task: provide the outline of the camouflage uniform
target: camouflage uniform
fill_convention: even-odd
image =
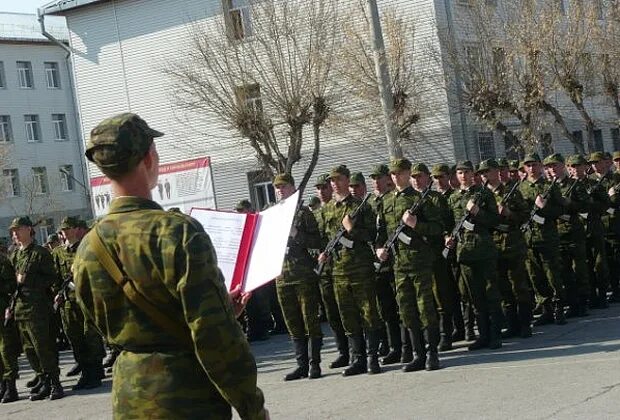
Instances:
[[[617,193],[611,200],[614,214],[610,215],[608,229],[606,232],[606,236],[608,263],[610,274],[610,283],[612,294],[609,300],[611,302],[620,302],[620,213],[616,212],[620,199]],[[613,173],[613,178],[615,183],[612,187],[620,186],[620,172],[616,169]],[[613,161],[620,159],[620,151],[613,152]],[[615,189],[620,191],[618,187]]]
[[[3,402],[11,402],[16,400],[17,394],[15,387],[15,381],[18,377],[19,368],[18,365],[18,358],[20,351],[20,346],[17,329],[14,321],[10,322],[5,327],[4,322],[0,321],[0,379],[3,383],[2,388],[5,392],[0,392],[0,399]],[[10,297],[15,291],[16,285],[15,271],[6,255],[0,254],[0,312],[3,316],[9,303]],[[11,392],[7,391],[7,388],[13,388]],[[9,394],[13,393],[13,397]]]
[[[235,316],[223,278],[217,267],[217,258],[212,243],[200,224],[189,216],[165,211],[156,203],[144,197],[119,197],[112,201],[109,211],[82,240],[73,264],[73,273],[76,284],[76,297],[86,319],[94,324],[108,342],[123,349],[114,365],[112,396],[114,418],[231,418],[231,404],[243,419],[261,419],[266,417],[263,394],[256,385],[257,375],[255,360]],[[163,135],[151,129],[136,114],[122,114],[103,121],[91,133],[86,154],[111,179],[128,174],[140,163],[151,146],[153,138]],[[118,262],[138,292],[159,308],[164,308],[168,317],[176,321],[179,331],[187,336],[187,343],[180,342],[179,338],[146,314],[129,299],[103,266],[93,251],[92,237],[98,234],[104,246]]]

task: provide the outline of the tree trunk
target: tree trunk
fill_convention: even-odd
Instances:
[[[586,126],[588,147],[589,151],[591,152],[595,150],[595,143],[594,136],[595,124],[593,120],[587,111],[582,101],[575,101],[573,102],[582,117],[584,121]]]
[[[303,197],[304,191],[316,166],[317,165],[320,151],[320,125],[316,124],[313,124],[313,132],[314,142],[312,156],[309,164],[300,183],[298,185],[298,189]]]
[[[569,130],[565,120],[557,108],[546,101],[541,101],[541,109],[551,114],[554,118],[555,123],[560,127],[562,131],[565,136],[575,147],[579,154],[585,154],[585,151],[583,143],[578,142],[576,138],[570,130]]]

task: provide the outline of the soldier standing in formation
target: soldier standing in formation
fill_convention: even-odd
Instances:
[[[10,403],[18,400],[18,394],[16,386],[16,381],[19,372],[18,359],[20,348],[18,333],[15,322],[4,322],[0,321],[0,371],[1,375],[0,392],[0,403]],[[0,313],[4,314],[9,305],[9,297],[13,296],[17,287],[15,271],[6,254],[0,252]]]

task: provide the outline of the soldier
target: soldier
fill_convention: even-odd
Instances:
[[[332,270],[335,294],[344,328],[350,341],[353,357],[351,365],[343,371],[343,375],[348,376],[360,374],[367,371],[371,374],[381,373],[378,358],[379,334],[381,322],[377,307],[374,279],[373,253],[368,243],[375,240],[376,230],[374,214],[368,205],[362,205],[356,218],[352,220],[350,214],[362,204],[362,200],[354,198],[349,192],[349,180],[350,172],[346,166],[341,165],[331,170],[330,177],[334,195],[332,200],[324,206],[324,238],[333,239],[342,226],[346,232],[340,242],[340,247],[332,262]],[[326,262],[330,256],[323,252],[319,255],[319,262]],[[364,331],[368,342],[366,351],[364,347]],[[367,352],[368,362],[365,358]]]
[[[350,179],[349,190],[351,194],[354,198],[362,199],[366,196],[367,192],[367,188],[365,179],[364,175],[360,172],[355,172],[351,174]]]
[[[529,207],[518,190],[518,185],[504,175],[504,179],[510,183],[506,184],[501,183],[500,166],[493,158],[480,162],[479,171],[484,182],[488,182],[488,188],[493,194],[497,204],[500,217],[500,223],[494,227],[493,238],[498,251],[497,269],[498,268],[497,282],[502,298],[502,305],[507,328],[502,338],[518,337],[529,338],[532,334],[531,328],[532,312],[531,298],[524,260],[527,253],[524,236],[520,228],[529,216]]]
[[[610,224],[609,229],[607,232],[608,256],[610,276],[610,284],[612,293],[608,301],[611,303],[616,303],[620,302],[620,214],[615,214],[615,211],[614,214],[610,219]],[[613,156],[614,167],[613,171],[615,179],[620,176],[620,151],[615,151],[612,156]],[[614,188],[614,196],[616,188]]]
[[[16,381],[19,372],[18,359],[20,347],[17,329],[14,322],[9,322],[6,326],[2,316],[0,322],[0,389],[0,403],[10,403],[18,400],[18,394],[16,386]],[[3,251],[0,255],[0,313],[4,315],[9,305],[9,297],[13,296],[15,292],[17,284],[14,269],[5,253]]]
[[[231,404],[242,418],[263,419],[268,417],[262,392],[256,385],[256,365],[249,346],[236,319],[248,297],[236,290],[228,294],[210,239],[199,223],[187,215],[167,212],[152,200],[151,191],[157,184],[159,159],[153,139],[164,134],[152,129],[137,114],[125,113],[106,119],[92,130],[85,154],[110,180],[114,197],[108,212],[83,239],[75,257],[73,268],[77,299],[87,320],[93,323],[108,341],[122,350],[115,364],[112,390],[113,412],[115,418],[191,418],[200,417],[231,418]]]
[[[56,278],[52,258],[48,250],[34,243],[34,236],[33,224],[29,217],[18,217],[13,220],[10,226],[11,234],[18,246],[10,257],[11,263],[15,269],[17,284],[20,289],[14,315],[21,338],[23,349],[31,366],[37,375],[38,381],[31,390],[30,400],[34,401],[44,399],[48,397],[53,400],[64,397],[64,391],[59,379],[58,355],[50,331],[50,322],[51,311],[49,299],[50,290]]]
[[[534,325],[542,325],[553,322],[559,325],[566,324],[563,307],[565,299],[564,283],[560,273],[559,239],[556,220],[562,213],[562,196],[559,188],[544,178],[542,163],[537,153],[525,155],[522,165],[527,175],[520,185],[520,191],[527,203],[531,213],[535,208],[534,216],[525,233],[528,254],[526,265],[531,282],[543,311],[541,317],[535,321]],[[547,197],[543,198],[546,193]]]
[[[406,159],[397,159],[392,161],[389,168],[396,190],[386,195],[378,215],[378,234],[376,246],[376,254],[380,261],[387,261],[390,250],[383,247],[389,236],[396,230],[401,222],[405,224],[394,250],[394,266],[398,304],[402,320],[408,331],[413,348],[413,360],[403,367],[404,372],[439,369],[438,349],[440,334],[433,294],[433,268],[434,246],[428,238],[440,235],[443,231],[441,213],[432,199],[426,199],[419,206],[415,214],[409,213],[410,208],[422,198],[422,194],[410,186],[410,179],[412,175],[410,162]],[[424,352],[422,333],[428,346]]]
[[[81,371],[81,375],[73,390],[86,389],[91,389],[101,386],[101,380],[104,376],[102,360],[105,353],[101,337],[92,327],[86,325],[83,314],[77,303],[75,295],[75,286],[71,270],[76,251],[83,237],[87,232],[87,228],[84,222],[75,217],[66,217],[61,221],[60,228],[67,244],[56,249],[52,254],[57,275],[61,283],[58,288],[58,293],[55,298],[55,307],[59,307],[61,312],[62,325],[71,345],[76,363],[72,371],[77,373]],[[66,376],[74,376],[69,371]]]
[[[521,168],[518,160],[511,160],[508,162],[509,176],[511,181],[514,182],[518,182],[522,180],[522,173],[520,169]]]
[[[485,347],[496,349],[501,347],[501,329],[502,317],[499,291],[497,287],[496,270],[497,251],[490,231],[499,223],[499,216],[495,200],[491,192],[486,187],[474,185],[474,167],[470,161],[459,162],[456,168],[457,176],[461,185],[460,190],[451,195],[449,203],[454,215],[455,223],[466,217],[467,223],[463,224],[458,240],[451,236],[447,236],[445,244],[447,248],[456,248],[456,256],[460,269],[461,280],[464,284],[468,294],[468,298],[473,306],[480,336],[473,343],[468,346],[468,350],[477,350]]]
[[[320,352],[322,344],[322,334],[318,314],[320,298],[318,279],[314,271],[314,261],[310,254],[308,249],[318,249],[322,243],[316,220],[308,207],[303,206],[297,211],[289,237],[287,252],[284,262],[282,274],[276,278],[276,286],[279,300],[287,327],[293,343],[298,367],[284,377],[286,381],[308,377],[312,379],[321,377],[320,360]],[[289,174],[284,173],[276,176],[273,182],[279,200],[284,200],[293,195],[296,190],[293,177]],[[310,344],[310,359],[307,357]]]
[[[320,276],[319,284],[326,317],[329,325],[333,332],[339,356],[328,366],[332,369],[345,367],[349,365],[349,349],[348,340],[343,326],[335,296],[331,267],[331,263],[325,265],[324,269]],[[321,208],[314,213],[320,232],[325,232],[325,225],[324,210],[325,206],[332,198],[333,192],[329,178],[329,174],[318,175],[315,185],[317,195],[321,201]]]
[[[48,236],[45,243],[44,242],[44,247],[48,249],[51,253],[54,249],[62,245],[62,242],[60,237],[61,236],[56,233],[55,233],[48,235]]]

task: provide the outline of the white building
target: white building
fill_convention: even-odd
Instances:
[[[90,203],[85,181],[85,170],[81,151],[82,143],[66,54],[64,50],[41,35],[36,15],[0,13],[0,134],[2,177],[2,195],[0,199],[0,238],[8,237],[8,225],[15,216],[28,215],[36,222],[41,221],[37,230],[37,239],[42,242],[54,231],[63,217],[68,215],[91,217]],[[50,29],[58,38],[67,40],[67,30],[63,19],[50,19]]]

